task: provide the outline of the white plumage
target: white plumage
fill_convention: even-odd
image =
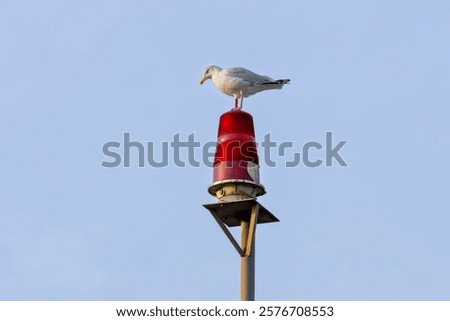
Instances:
[[[235,98],[235,109],[242,109],[243,98],[253,95],[261,91],[273,89],[281,89],[283,85],[289,83],[290,79],[283,79],[275,80],[267,76],[263,76],[241,67],[223,69],[217,66],[213,65],[206,68],[199,83],[203,84],[206,80],[211,79],[215,86],[217,88],[225,94]],[[242,100],[238,108],[238,99]]]

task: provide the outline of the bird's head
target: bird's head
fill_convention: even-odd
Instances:
[[[200,80],[200,84],[202,85],[206,80],[211,79],[214,74],[222,70],[220,67],[213,65],[209,66],[208,66],[203,73],[203,74]]]

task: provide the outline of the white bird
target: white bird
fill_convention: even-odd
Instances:
[[[275,80],[267,76],[262,76],[244,68],[239,67],[223,69],[215,65],[211,65],[206,68],[200,80],[201,86],[206,80],[211,79],[215,86],[217,88],[225,94],[235,98],[235,105],[234,109],[242,109],[243,98],[248,97],[262,91],[272,89],[281,89],[283,85],[289,83],[291,79],[283,79]],[[238,106],[238,99],[240,99],[240,106]]]

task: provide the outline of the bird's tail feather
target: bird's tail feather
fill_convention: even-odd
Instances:
[[[264,82],[261,84],[266,85],[282,85],[286,84],[290,82],[290,79],[281,79],[277,80]]]

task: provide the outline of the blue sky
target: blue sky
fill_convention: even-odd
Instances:
[[[450,300],[449,162],[450,120],[450,5],[448,1],[225,1],[41,1],[1,1],[0,6],[0,300],[235,300],[239,298],[239,257],[208,212],[200,205],[216,201],[206,191],[212,179],[211,167],[176,166],[139,168],[136,154],[130,167],[102,168],[104,142],[123,141],[124,132],[133,140],[158,146],[179,134],[184,141],[192,132],[201,144],[216,140],[218,117],[233,106],[233,99],[218,92],[209,81],[200,87],[199,79],[206,65],[215,64],[224,67],[242,66],[263,74],[293,80],[282,90],[262,93],[244,100],[244,110],[253,114],[258,142],[269,132],[275,142],[292,141],[296,152],[308,141],[325,142],[325,132],[333,131],[333,139],[348,141],[340,153],[349,166],[284,167],[284,157],[275,157],[277,167],[261,166],[261,180],[268,192],[258,200],[280,218],[281,223],[257,226],[256,293],[257,300]]]

